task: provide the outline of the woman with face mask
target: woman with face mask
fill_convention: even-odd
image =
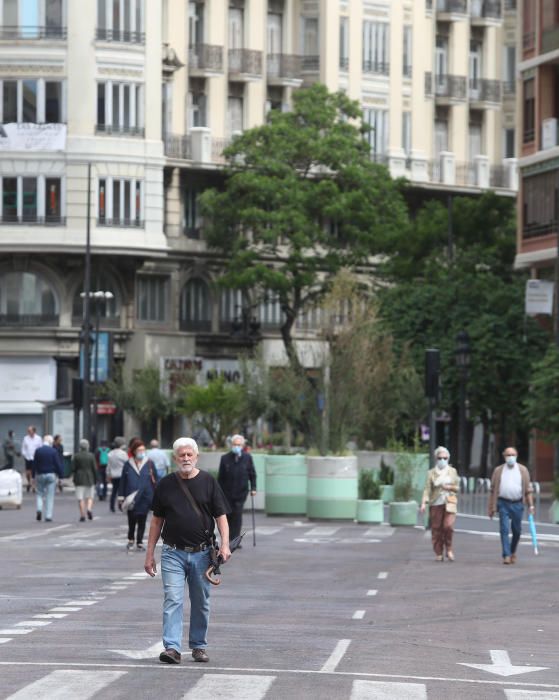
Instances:
[[[127,551],[132,552],[136,540],[136,551],[144,551],[143,538],[145,530],[147,515],[151,507],[156,484],[158,480],[157,471],[152,461],[147,458],[145,445],[141,439],[137,438],[130,443],[129,447],[130,457],[123,468],[119,486],[119,509],[122,510],[122,505],[126,497],[130,496],[135,493],[132,506],[127,510],[128,524],[128,538]]]
[[[457,495],[459,488],[459,480],[457,472],[449,463],[450,454],[446,448],[441,446],[436,449],[434,454],[436,462],[434,467],[428,472],[420,510],[424,514],[427,503],[429,506],[429,514],[432,533],[432,542],[437,561],[443,562],[445,550],[448,561],[454,561],[455,558],[452,547],[453,529],[457,510]]]

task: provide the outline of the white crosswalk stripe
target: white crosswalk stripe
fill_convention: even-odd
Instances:
[[[217,675],[205,674],[192,689],[183,696],[183,700],[263,700],[276,676],[244,675],[235,675],[231,674]]]
[[[339,527],[316,526],[310,530],[305,532],[305,536],[320,537],[329,537],[333,535],[341,529]]]
[[[26,686],[7,698],[5,700],[66,700],[70,698],[78,698],[82,700],[87,700],[107,686],[127,673],[122,671],[102,671],[98,670],[90,671],[58,670]]]
[[[383,682],[355,680],[352,687],[351,700],[426,700],[427,696],[426,686],[424,684]]]
[[[512,689],[505,689],[505,693],[507,700],[559,700],[559,692],[543,691]]]

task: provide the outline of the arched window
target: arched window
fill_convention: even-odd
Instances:
[[[105,273],[92,271],[90,291],[93,293],[97,291],[110,292],[113,294],[113,299],[96,301],[93,297],[90,303],[90,312],[93,324],[98,309],[100,319],[106,322],[116,321],[120,314],[120,300],[116,290],[116,286],[110,276]],[[84,299],[80,296],[84,289],[83,285],[79,285],[73,300],[73,309],[72,311],[74,322],[81,321],[84,315]]]
[[[231,325],[234,320],[241,319],[243,303],[242,291],[238,289],[229,289],[225,288],[221,290],[220,301],[220,330],[223,332],[231,332]]]
[[[48,283],[41,277],[31,272],[11,272],[0,275],[0,324],[5,325],[58,325],[59,306],[57,297]]]
[[[211,331],[211,303],[209,289],[207,283],[203,280],[195,278],[188,281],[184,286],[182,290],[180,302],[180,330],[187,331],[195,330],[200,331]]]

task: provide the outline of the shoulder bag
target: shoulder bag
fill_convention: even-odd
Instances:
[[[124,500],[121,505],[121,512],[125,513],[134,509],[135,503],[139,490],[135,490],[128,495]],[[148,467],[151,483],[153,488],[155,489],[156,481],[150,464],[148,461]]]
[[[210,548],[215,548],[215,540],[207,528],[203,515],[199,506],[189,489],[183,482],[180,476],[175,471],[175,476],[181,489],[186,497],[190,505],[199,518],[203,528],[207,543]]]

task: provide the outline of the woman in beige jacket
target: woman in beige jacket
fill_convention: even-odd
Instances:
[[[450,452],[445,447],[439,446],[435,451],[436,466],[428,472],[420,510],[424,513],[427,502],[429,506],[430,522],[432,533],[432,542],[437,561],[443,561],[445,548],[447,558],[451,561],[456,560],[452,548],[453,529],[456,516],[456,495],[459,489],[459,481],[457,471],[449,463]]]

